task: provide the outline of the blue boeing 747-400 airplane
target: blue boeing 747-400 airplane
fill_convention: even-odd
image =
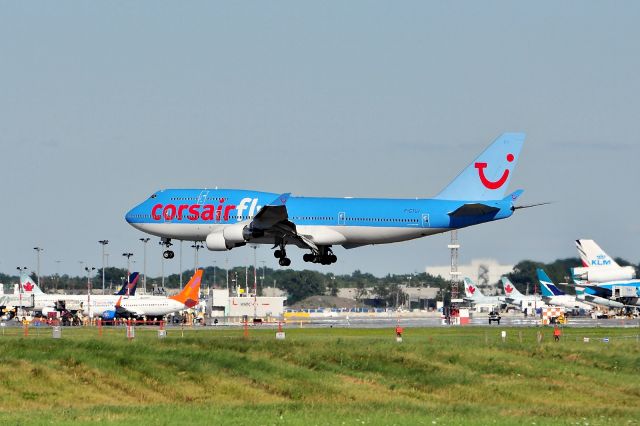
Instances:
[[[167,189],[158,191],[126,214],[126,221],[137,229],[160,238],[167,248],[163,255],[169,259],[175,255],[170,249],[172,239],[195,241],[204,241],[208,250],[225,251],[248,244],[271,244],[275,250],[274,255],[282,266],[288,266],[291,262],[287,256],[286,245],[293,245],[310,251],[303,256],[304,261],[329,265],[337,260],[331,248],[338,245],[348,249],[367,245],[400,242],[510,217],[518,207],[513,204],[523,191],[519,190],[504,196],[519,157],[525,135],[520,133],[505,133],[496,140],[435,197],[430,199],[330,198],[290,196],[289,192],[283,194],[231,189]]]

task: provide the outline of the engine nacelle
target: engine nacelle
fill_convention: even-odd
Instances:
[[[205,242],[208,249],[214,251],[224,251],[245,245],[248,241],[254,238],[258,238],[264,236],[264,231],[254,229],[250,229],[246,224],[226,226],[222,231],[215,232],[208,235]]]
[[[244,243],[251,238],[251,234],[246,225],[240,224],[238,225],[233,225],[227,226],[223,229],[222,233],[226,241],[231,244],[232,248],[237,243]]]
[[[108,309],[104,311],[103,311],[101,315],[101,318],[104,320],[110,321],[115,319],[116,315],[116,310],[114,309],[110,310]]]
[[[207,248],[212,251],[224,251],[232,249],[235,246],[232,244],[228,245],[222,232],[216,232],[209,234],[206,238],[205,243]]]
[[[600,267],[586,267],[572,268],[572,274],[574,278],[591,282],[600,283],[621,280],[627,280],[634,279],[636,275],[635,268],[631,266],[627,266],[625,267],[602,268]]]

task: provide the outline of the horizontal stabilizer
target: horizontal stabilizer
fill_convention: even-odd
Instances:
[[[447,214],[452,217],[455,217],[480,216],[497,213],[500,209],[495,207],[480,203],[469,203],[463,205],[457,209]]]

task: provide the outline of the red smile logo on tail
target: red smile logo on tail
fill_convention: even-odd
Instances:
[[[485,175],[484,170],[489,165],[485,162],[475,162],[475,168],[478,169],[479,176],[482,183],[486,188],[493,190],[497,189],[503,186],[507,180],[509,175],[509,170],[505,169],[501,177],[496,181],[492,181],[488,179]],[[509,163],[513,162],[515,158],[513,154],[509,153],[506,158]]]

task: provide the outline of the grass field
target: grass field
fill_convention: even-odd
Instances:
[[[251,330],[249,338],[244,340],[241,330],[187,330],[169,330],[166,340],[157,339],[157,330],[137,328],[134,341],[126,341],[124,329],[105,329],[101,338],[95,329],[63,329],[63,339],[52,339],[50,329],[34,330],[25,339],[20,329],[8,329],[0,337],[0,421],[5,424],[126,424],[251,424],[262,425],[315,424],[359,425],[366,424],[636,424],[640,423],[640,329],[565,329],[560,343],[553,343],[550,329],[543,329],[545,339],[539,344],[535,336],[539,329],[473,328],[406,329],[404,342],[397,344],[391,329],[286,329],[286,341],[275,341],[273,330]],[[500,341],[500,331],[507,330],[507,342]],[[601,341],[604,336],[611,338],[608,344]],[[593,339],[584,344],[584,335]]]

